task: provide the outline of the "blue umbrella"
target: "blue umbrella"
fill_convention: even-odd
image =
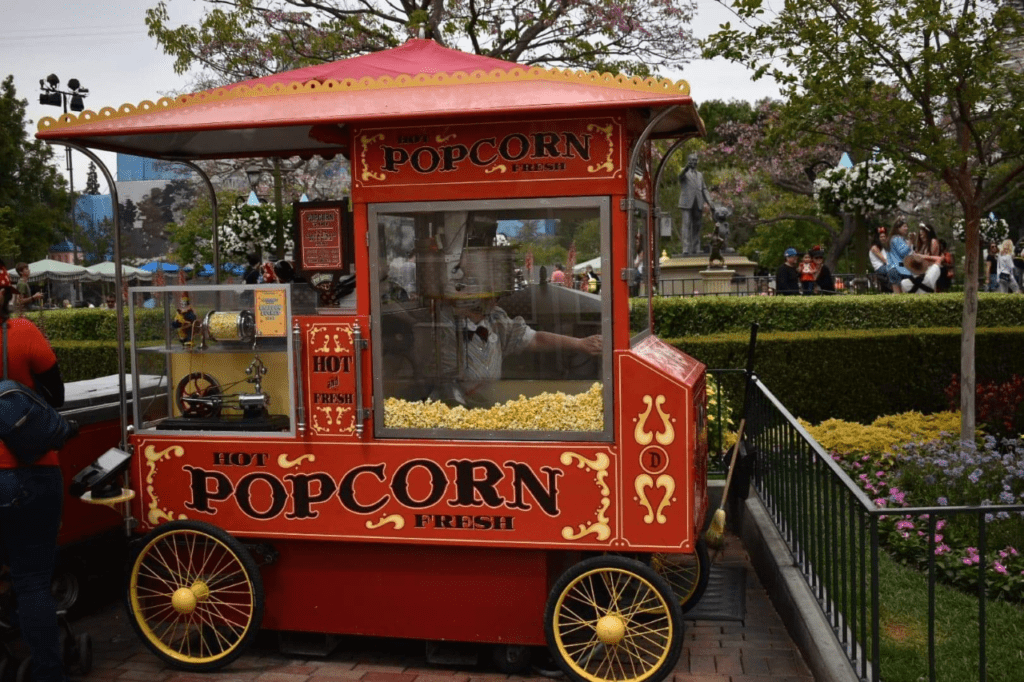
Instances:
[[[152,261],[140,267],[140,269],[150,272],[155,272],[159,269],[166,273],[176,273],[179,268],[177,265],[160,261]]]

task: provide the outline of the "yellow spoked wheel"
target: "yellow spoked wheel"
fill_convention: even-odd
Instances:
[[[587,559],[567,570],[554,585],[547,603],[545,626],[548,645],[560,667],[570,679],[580,682],[658,682],[671,672],[678,660],[682,648],[683,632],[681,609],[668,584],[646,564],[625,557],[608,555]]]
[[[702,538],[697,542],[693,554],[654,554],[651,559],[651,567],[668,582],[679,602],[684,615],[697,604],[707,587],[710,568],[710,558],[705,540]]]
[[[127,590],[127,599],[132,625],[147,646],[159,657],[172,666],[189,671],[208,671],[227,665],[243,653],[256,635],[262,619],[264,603],[263,587],[258,567],[247,549],[228,533],[207,523],[183,520],[170,522],[157,528],[143,539],[141,548],[132,563]]]

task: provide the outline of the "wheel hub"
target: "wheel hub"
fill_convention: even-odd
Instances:
[[[599,619],[596,626],[596,633],[599,640],[606,645],[616,645],[622,640],[625,634],[625,624],[621,616],[609,614]]]
[[[191,614],[196,608],[198,601],[192,589],[186,587],[182,587],[175,591],[172,597],[172,607],[179,613],[185,615]]]

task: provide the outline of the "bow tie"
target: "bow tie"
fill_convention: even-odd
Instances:
[[[482,326],[477,326],[475,330],[464,329],[463,331],[465,339],[467,342],[471,341],[474,335],[478,336],[482,341],[486,343],[489,335],[488,329]]]

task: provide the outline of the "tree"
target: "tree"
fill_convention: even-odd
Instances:
[[[91,195],[100,195],[100,189],[98,179],[97,169],[94,162],[90,161],[88,168],[86,183],[82,194]]]
[[[0,211],[4,216],[0,225],[3,229],[4,256],[31,261],[44,257],[52,245],[70,233],[70,198],[63,179],[56,167],[52,166],[53,152],[49,145],[37,140],[30,140],[26,132],[26,101],[17,99],[12,76],[8,76],[0,86]]]
[[[374,0],[207,0],[210,7],[198,25],[173,27],[166,0],[146,12],[149,33],[174,60],[177,74],[201,67],[198,86],[209,87],[396,47],[423,30],[425,36],[439,43],[491,57],[528,64],[650,75],[660,68],[679,68],[690,56],[695,44],[689,26],[697,5],[693,0],[440,0],[393,3]]]
[[[757,77],[771,73],[788,97],[787,124],[791,130],[826,132],[838,118],[852,123],[840,141],[866,156],[876,152],[941,180],[959,203],[967,225],[965,290],[961,347],[961,438],[972,445],[975,437],[975,343],[979,258],[978,227],[980,218],[1020,183],[1024,173],[1024,137],[1021,126],[1024,85],[1020,61],[1010,56],[1007,46],[1024,38],[1023,18],[1013,7],[996,0],[830,0],[817,3],[787,3],[776,13],[767,12],[761,0],[733,0],[731,6],[745,27],[737,29],[726,23],[703,43],[705,57],[721,56],[749,65]]]

